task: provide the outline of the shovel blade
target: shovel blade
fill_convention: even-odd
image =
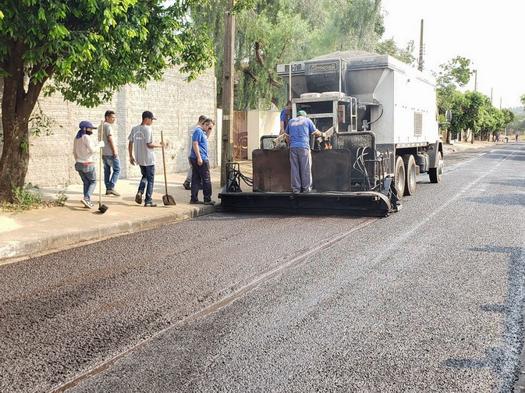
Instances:
[[[176,205],[176,203],[173,197],[174,196],[168,195],[164,195],[162,199],[163,199],[163,204],[166,205]]]
[[[104,204],[100,204],[98,210],[100,214],[104,214],[108,209],[108,206]]]

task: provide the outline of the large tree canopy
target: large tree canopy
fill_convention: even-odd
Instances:
[[[127,83],[143,84],[151,79],[160,78],[164,69],[171,65],[180,65],[190,78],[212,64],[213,54],[207,35],[195,30],[188,9],[200,0],[178,0],[169,5],[163,0],[18,0],[0,2],[0,75],[3,80],[2,119],[4,143],[0,165],[0,200],[12,200],[12,189],[23,186],[28,163],[28,124],[31,113],[45,83],[50,79],[50,90],[58,90],[66,99],[87,106],[94,106],[110,98],[115,91]]]
[[[390,54],[409,62],[414,61],[409,52],[414,48],[409,44],[406,49],[398,49],[393,40],[379,42],[384,31],[380,0],[275,0],[270,2],[265,0],[249,0],[247,5],[238,11],[236,17],[236,56],[235,63],[236,73],[235,106],[237,110],[268,108],[271,103],[282,105],[287,93],[281,88],[282,84],[276,74],[276,65],[310,58],[335,51],[357,49]],[[215,44],[215,51],[218,61],[216,70],[219,81],[222,74],[222,62],[224,42],[224,18],[227,0],[218,0],[213,3],[203,4],[192,8],[192,15],[198,26],[207,27],[211,38]],[[217,91],[221,95],[221,85]]]

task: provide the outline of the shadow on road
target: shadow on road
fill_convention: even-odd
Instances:
[[[525,181],[521,178],[511,178],[506,180],[494,181],[488,182],[488,184],[495,185],[499,185],[511,187],[525,187]]]
[[[480,204],[487,204],[501,206],[510,206],[514,205],[519,206],[525,206],[525,193],[510,193],[508,194],[501,194],[485,196],[471,197],[465,198],[466,201],[472,202]]]
[[[487,246],[478,248],[471,248],[470,251],[508,254],[507,285],[507,293],[504,304],[486,304],[480,306],[481,311],[501,314],[503,321],[503,333],[500,346],[485,349],[485,358],[451,358],[445,361],[445,367],[463,369],[477,369],[488,368],[497,376],[500,384],[495,391],[508,392],[513,391],[513,385],[518,378],[520,367],[520,357],[523,346],[524,323],[523,316],[523,306],[525,299],[525,247],[499,247]]]
[[[525,161],[525,152],[523,153],[516,153],[511,155],[506,152],[503,149],[501,152],[495,153],[489,153],[484,156],[484,158],[502,160],[500,159],[504,158],[508,160],[519,161]]]

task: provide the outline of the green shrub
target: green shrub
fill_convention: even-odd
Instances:
[[[55,201],[52,203],[56,206],[63,207],[68,199],[68,197],[65,192],[65,190],[62,190],[57,193],[57,197]]]
[[[26,210],[31,208],[42,204],[42,196],[38,187],[34,187],[30,182],[26,186],[22,187],[18,187],[13,190],[14,196],[14,204],[19,206],[22,210]]]
[[[13,203],[8,203],[4,202],[1,206],[2,210],[10,211],[14,211],[29,210],[29,209],[41,206],[43,204],[42,195],[38,187],[34,186],[30,183],[29,183],[23,187],[15,187],[13,190],[13,195],[14,199]]]

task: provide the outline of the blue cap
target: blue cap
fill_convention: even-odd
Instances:
[[[79,128],[82,129],[95,129],[98,127],[93,126],[93,124],[91,122],[87,121],[81,121],[79,124]]]
[[[304,116],[306,117],[307,115],[306,111],[302,110],[300,110],[299,112],[298,110],[297,116]]]

